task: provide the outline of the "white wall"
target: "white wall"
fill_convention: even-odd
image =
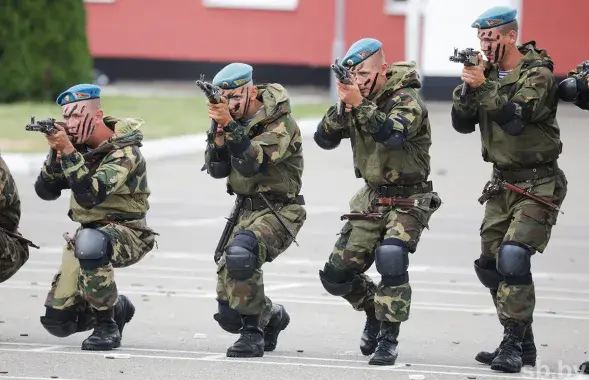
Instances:
[[[460,77],[462,65],[449,61],[449,57],[453,54],[453,48],[464,49],[470,47],[480,51],[480,46],[476,31],[471,25],[477,17],[487,9],[494,6],[512,6],[518,8],[518,19],[521,15],[521,0],[495,0],[491,2],[480,0],[429,0],[423,10],[424,24],[420,68],[421,76],[447,76]]]

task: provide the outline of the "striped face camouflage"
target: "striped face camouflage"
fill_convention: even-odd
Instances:
[[[365,180],[373,184],[413,184],[426,180],[430,173],[430,159],[431,133],[427,110],[417,91],[421,84],[413,62],[400,62],[389,66],[387,73],[388,80],[383,88],[349,113],[340,121],[337,116],[337,105],[331,106],[323,118],[320,125],[329,134],[341,133],[343,138],[350,138],[354,153],[354,166]],[[375,141],[372,133],[376,132],[386,119],[392,120],[392,130],[406,133],[407,141],[402,149],[392,150]]]
[[[220,157],[231,166],[227,145],[244,143],[243,138],[247,139],[251,142],[242,154],[242,161],[249,161],[262,168],[263,173],[259,172],[252,176],[245,176],[232,167],[228,175],[228,184],[236,194],[251,195],[261,192],[269,192],[283,194],[288,198],[293,199],[299,194],[302,186],[302,176],[304,165],[302,143],[302,138],[299,127],[291,115],[290,104],[286,90],[280,84],[270,84],[257,86],[264,108],[245,126],[236,124],[233,130],[225,132],[226,145],[221,148],[209,145],[205,153],[205,160],[207,164],[215,160],[214,155]]]
[[[21,213],[20,204],[20,199],[17,187],[13,177],[6,163],[0,155],[0,227],[5,230],[12,233],[16,232],[19,225]],[[28,246],[14,238],[9,236],[0,229],[0,284],[10,278],[25,264],[29,257]]]

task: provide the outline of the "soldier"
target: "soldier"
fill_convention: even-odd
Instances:
[[[566,102],[572,103],[581,109],[585,110],[589,110],[589,61],[585,61],[572,70],[568,74],[568,78],[560,82],[558,89],[558,92],[560,99]],[[589,361],[586,361],[579,366],[580,371],[586,374],[589,374]]]
[[[139,148],[144,136],[139,129],[143,120],[104,116],[100,100],[100,87],[83,84],[71,87],[56,99],[66,123],[56,122],[57,133],[47,136],[48,143],[58,154],[58,162],[44,164],[35,184],[36,193],[41,199],[49,201],[57,199],[63,189],[71,189],[69,218],[80,225],[74,238],[66,237],[67,243],[64,248],[60,270],[55,276],[45,303],[46,314],[40,318],[41,323],[50,334],[62,337],[94,328],[93,332],[82,344],[82,350],[110,350],[120,346],[123,327],[134,316],[135,308],[128,298],[118,293],[114,277],[114,268],[127,267],[141,260],[154,246],[156,234],[146,226],[146,214],[149,208],[148,198],[150,194],[147,181],[146,163]]]
[[[218,104],[209,103],[209,117],[218,123],[217,136],[212,136],[207,145],[205,160],[208,173],[213,178],[227,178],[228,194],[236,194],[244,201],[235,227],[218,263],[217,297],[218,311],[213,317],[225,331],[242,335],[227,351],[228,357],[262,357],[265,351],[273,351],[276,347],[278,334],[289,325],[290,317],[282,305],[272,303],[264,291],[262,264],[273,261],[291,245],[306,219],[303,196],[299,194],[301,189],[303,168],[302,140],[299,128],[292,116],[287,91],[279,84],[254,85],[252,78],[253,69],[249,64],[232,63],[222,69],[214,78],[212,84],[220,89],[223,101]],[[269,200],[270,206],[263,200]]]
[[[545,50],[538,49],[533,41],[517,46],[518,27],[515,9],[508,7],[494,7],[481,14],[472,25],[478,32],[481,48],[489,61],[484,61],[479,53],[479,65],[463,67],[462,80],[469,86],[465,98],[461,100],[462,84],[454,90],[451,117],[453,128],[460,133],[472,133],[478,122],[482,138],[483,161],[493,163],[492,179],[484,189],[480,202],[487,200],[484,217],[480,230],[481,252],[480,258],[474,261],[474,269],[481,283],[489,289],[501,324],[504,328],[503,340],[495,352],[480,352],[476,357],[477,361],[490,365],[493,370],[508,372],[520,372],[522,365],[536,365],[536,350],[532,328],[535,294],[530,265],[531,256],[536,252],[542,253],[549,242],[552,226],[556,223],[558,212],[528,197],[509,190],[502,190],[501,181],[524,188],[531,194],[560,206],[567,193],[567,179],[556,163],[562,149],[559,127],[556,120],[557,104],[557,85],[553,72],[553,62]]]
[[[323,269],[319,273],[321,283],[330,294],[343,297],[356,310],[365,312],[367,318],[360,345],[361,352],[367,356],[375,353],[368,363],[372,365],[394,365],[397,357],[397,341],[401,323],[408,320],[411,301],[411,288],[408,275],[409,253],[415,253],[423,228],[428,228],[430,218],[441,205],[441,200],[429,180],[431,135],[427,109],[416,90],[421,86],[414,62],[400,62],[387,65],[380,41],[368,37],[352,44],[342,61],[349,71],[353,80],[351,85],[338,83],[338,98],[346,104],[343,118],[339,118],[337,105],[331,106],[322,119],[314,135],[314,140],[321,149],[330,150],[336,148],[344,137],[351,139],[356,177],[364,179],[365,184],[350,201],[351,213],[375,212],[378,216],[372,220],[361,215],[349,216]],[[382,280],[376,285],[365,273],[374,262]]]
[[[13,177],[4,159],[0,155],[0,284],[11,278],[29,259],[29,253],[27,241],[20,236],[18,230],[21,214],[21,204],[18,189]]]

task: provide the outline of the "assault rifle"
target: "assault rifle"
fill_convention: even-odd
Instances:
[[[25,131],[40,132],[46,135],[51,135],[59,130],[55,126],[56,119],[52,118],[45,119],[37,121],[35,120],[35,116],[31,116],[30,123],[25,126]],[[46,162],[47,166],[51,166],[56,163],[57,153],[53,148],[51,148]]]
[[[468,66],[474,66],[478,65],[478,54],[480,53],[472,48],[468,48],[460,51],[456,48],[454,48],[454,54],[448,58],[452,62],[465,64],[463,65]],[[464,101],[465,96],[469,86],[465,83],[463,83],[462,92],[461,90],[460,100]]]
[[[232,230],[237,223],[238,218],[242,208],[243,207],[244,197],[236,193],[236,198],[234,206],[228,218],[226,218],[227,222],[221,236],[217,246],[215,250],[214,259],[215,263],[217,265],[223,254],[224,249],[230,239]]]
[[[201,74],[200,79],[196,81],[196,85],[200,88],[205,95],[209,102],[213,104],[219,104],[221,101],[221,97],[220,92],[218,87],[214,86],[210,82],[206,82],[204,79],[205,75]],[[218,124],[215,120],[211,120],[210,130],[207,133],[207,140],[209,144],[212,144],[214,140],[217,133]],[[203,171],[206,169],[206,164],[204,164],[200,171]]]
[[[339,63],[338,59],[336,59],[334,64],[331,65],[331,68],[335,74],[338,81],[343,84],[353,84],[350,74],[348,69]],[[337,115],[340,120],[341,120],[344,114],[346,105],[343,101],[338,102]]]

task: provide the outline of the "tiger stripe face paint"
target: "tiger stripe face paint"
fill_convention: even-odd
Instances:
[[[496,64],[500,63],[504,56],[505,56],[506,46],[510,38],[508,34],[502,35],[498,28],[479,30],[478,37],[480,41],[481,50],[485,55],[487,60],[492,63]]]
[[[97,110],[82,101],[62,106],[62,116],[66,123],[66,133],[74,138],[74,143],[79,144],[85,143],[92,134],[94,132],[95,126],[94,122]]]

